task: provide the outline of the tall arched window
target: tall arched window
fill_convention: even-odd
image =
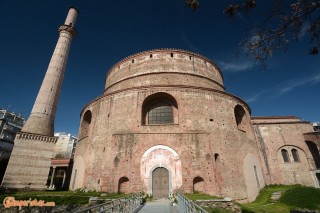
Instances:
[[[288,151],[286,149],[282,149],[281,152],[283,159],[284,162],[289,162],[289,158]]]
[[[148,124],[158,124],[173,123],[173,113],[172,106],[168,103],[167,103],[162,100],[159,101],[149,107],[148,112]]]
[[[164,124],[172,124],[177,123],[177,113],[178,115],[177,108],[177,103],[175,99],[169,94],[165,93],[156,93],[152,95],[148,97],[147,97],[143,103],[142,110],[142,123],[143,125]]]
[[[300,162],[298,153],[297,149],[292,149],[291,151],[293,158],[294,162],[299,162],[299,160]]]
[[[91,125],[92,114],[90,110],[88,110],[84,113],[83,118],[81,123],[80,134],[79,139],[83,138],[87,136],[88,136],[89,128],[90,123]]]
[[[234,109],[234,113],[237,126],[239,130],[246,132],[247,130],[247,124],[248,126],[247,122],[246,113],[243,107],[239,105],[235,105],[237,106]]]

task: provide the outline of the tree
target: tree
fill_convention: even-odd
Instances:
[[[245,48],[246,52],[256,60],[262,62],[271,57],[273,52],[278,49],[282,49],[287,50],[292,41],[299,41],[303,35],[309,36],[309,54],[314,55],[318,55],[320,47],[320,40],[319,36],[320,32],[320,0],[295,0],[291,3],[283,0],[273,0],[274,8],[265,18],[265,20],[258,24],[253,26],[252,30],[245,40],[241,43]],[[237,13],[241,11],[248,11],[256,8],[256,4],[255,0],[241,0],[241,3],[235,3],[229,4],[223,12],[228,16],[232,17]],[[186,5],[194,10],[196,10],[199,6],[198,0],[187,0]]]

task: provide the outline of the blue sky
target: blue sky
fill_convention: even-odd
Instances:
[[[268,69],[264,68],[246,56],[241,50],[240,42],[250,32],[250,24],[261,18],[258,11],[268,12],[272,6],[258,2],[258,7],[254,14],[241,14],[231,20],[222,13],[228,1],[218,1],[200,0],[200,7],[195,13],[184,6],[184,0],[175,1],[171,0],[135,1],[124,0],[114,1],[66,1],[34,0],[30,1],[20,0],[0,0],[0,69],[1,77],[0,92],[0,107],[29,116],[53,51],[58,38],[57,28],[63,24],[70,6],[75,6],[80,12],[76,25],[78,35],[72,44],[55,121],[55,131],[64,131],[76,135],[79,127],[81,109],[90,101],[102,94],[105,76],[111,66],[123,58],[141,51],[159,48],[177,48],[191,51],[204,55],[217,63],[223,72],[227,91],[247,101],[251,108],[253,115],[294,115],[309,121],[320,121],[319,99],[320,83],[320,56],[308,56],[307,38],[303,37],[300,43],[293,42],[287,52],[277,51],[268,62]]]

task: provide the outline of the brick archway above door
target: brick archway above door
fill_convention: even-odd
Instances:
[[[153,171],[159,167],[164,167],[167,169],[169,176],[169,191],[171,192],[181,187],[182,181],[181,162],[177,153],[170,147],[162,145],[153,146],[146,150],[142,157],[140,164],[140,172],[143,183],[146,190],[148,194],[152,194],[152,177]]]

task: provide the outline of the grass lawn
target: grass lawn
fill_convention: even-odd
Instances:
[[[189,194],[184,194],[184,196],[191,200],[195,201],[196,200],[205,200],[218,199],[222,199],[221,197],[213,196],[205,194],[199,193],[195,193],[191,194],[191,193]]]
[[[256,213],[260,212],[267,213],[290,213],[290,210],[298,210],[302,211],[311,210],[320,210],[320,190],[312,187],[307,187],[299,185],[270,185],[262,189],[259,194],[255,201],[247,204],[238,204],[241,208],[243,213]],[[186,197],[192,200],[203,200],[218,199],[221,197],[217,197],[199,193],[193,194],[185,194]],[[278,201],[271,200],[271,194],[274,192],[281,192],[282,195]],[[216,209],[205,209],[209,211],[208,212],[212,213],[229,212],[225,210],[214,208]]]
[[[103,192],[89,192],[65,191],[30,191],[28,192],[14,192],[6,193],[0,192],[0,203],[3,203],[4,198],[10,196],[16,197],[15,198],[15,200],[29,200],[30,197],[32,201],[33,199],[41,200],[53,202],[55,202],[57,206],[58,205],[79,204],[83,205],[88,204],[89,198],[90,197],[99,197],[105,199],[114,199],[122,197],[129,196],[124,194],[108,193],[103,193],[107,195],[102,197],[100,196]]]
[[[291,185],[287,186],[283,185],[271,185],[273,186],[268,186],[261,190],[259,195],[254,202],[242,205],[243,209],[243,212],[256,212],[275,213],[277,212],[282,213],[289,213],[293,209],[301,209],[305,208],[312,209],[320,209],[320,189],[317,189],[309,187],[305,187],[298,185]],[[275,202],[271,200],[271,194],[278,191],[282,191],[282,196],[279,201]]]

